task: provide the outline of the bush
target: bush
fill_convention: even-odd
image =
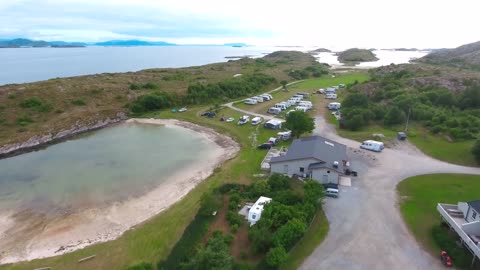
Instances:
[[[84,100],[80,99],[75,99],[77,100],[73,100],[71,103],[74,105],[78,106],[82,106],[86,105],[86,102]]]
[[[27,99],[21,102],[20,105],[21,107],[26,108],[31,108],[38,107],[43,105],[43,102],[37,97],[33,97],[28,99]]]
[[[29,117],[27,116],[23,116],[16,119],[16,121],[17,125],[22,126],[27,126],[29,124],[35,122]]]
[[[404,112],[397,107],[395,106],[393,106],[388,109],[386,114],[384,120],[385,125],[394,125],[401,124],[405,123],[406,117]]]
[[[474,156],[477,162],[480,163],[480,139],[477,139],[474,144],[473,148],[472,149],[472,153]]]
[[[280,247],[271,248],[267,254],[266,257],[266,262],[270,267],[274,267],[275,268],[279,266],[287,260],[288,256],[287,252],[284,248],[280,246]]]
[[[237,212],[229,210],[227,213],[227,220],[231,226],[235,225],[240,226],[243,220],[242,218]]]
[[[287,176],[276,173],[275,173],[271,175],[267,181],[268,184],[270,188],[270,190],[275,191],[287,189],[289,188],[291,179]]]
[[[142,96],[137,99],[132,106],[132,111],[135,113],[139,113],[158,110],[172,106],[174,104],[172,96],[166,93],[162,92],[155,93]]]
[[[142,263],[128,267],[127,270],[154,270],[153,265],[150,263],[142,262],[144,263]]]
[[[361,128],[365,126],[365,122],[363,116],[360,114],[356,114],[354,115],[344,119],[344,122],[347,129],[354,131],[360,130]]]
[[[205,193],[201,195],[200,204],[200,208],[198,214],[205,217],[212,216],[213,212],[218,210],[221,206],[221,201],[219,197],[211,193]]]

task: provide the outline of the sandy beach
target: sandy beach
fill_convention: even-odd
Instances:
[[[116,239],[126,231],[156,215],[169,207],[182,198],[199,183],[208,177],[216,167],[220,166],[223,162],[234,157],[240,149],[239,145],[230,138],[215,132],[214,130],[190,123],[175,120],[147,119],[129,119],[126,123],[136,123],[164,125],[170,128],[182,128],[201,136],[206,140],[212,150],[200,161],[190,165],[186,168],[175,173],[156,187],[144,195],[127,199],[102,208],[93,208],[66,214],[60,218],[50,219],[30,216],[28,212],[22,213],[1,213],[0,218],[0,264],[15,262],[53,256],[70,252],[92,244]]]

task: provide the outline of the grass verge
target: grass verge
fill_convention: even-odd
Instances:
[[[437,203],[441,202],[451,204],[456,204],[460,201],[466,202],[479,199],[480,181],[480,176],[470,175],[446,174],[432,174],[428,175],[416,176],[402,181],[396,188],[401,199],[400,204],[401,213],[405,222],[417,240],[424,247],[436,258],[441,250],[447,248],[445,244],[438,245],[442,242],[451,243],[455,239],[453,235],[447,239],[440,239],[437,234],[441,219],[436,209]],[[469,256],[462,257],[457,255],[453,260],[456,265],[462,267],[470,264]],[[468,250],[463,252],[468,256]],[[448,230],[444,230],[444,234],[447,234]]]

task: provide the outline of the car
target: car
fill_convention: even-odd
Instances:
[[[338,198],[339,194],[339,190],[337,189],[331,188],[327,188],[325,191],[325,196],[334,198]]]
[[[187,110],[188,109],[184,107],[182,108],[181,108],[177,111],[180,112],[186,112]]]
[[[260,145],[256,148],[259,149],[270,149],[272,148],[272,144],[270,143],[264,143]]]
[[[234,120],[234,118],[232,117],[230,117],[226,119],[226,122],[233,122]]]
[[[216,113],[215,112],[205,111],[207,112],[203,112],[201,115],[201,116],[205,116],[209,118],[212,118],[216,116]]]
[[[339,190],[338,189],[338,184],[332,183],[327,183],[323,185],[325,190],[329,189],[330,188]]]

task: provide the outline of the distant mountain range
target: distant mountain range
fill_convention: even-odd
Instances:
[[[102,42],[93,43],[81,42],[75,42],[53,41],[48,42],[41,40],[33,40],[21,38],[16,39],[12,39],[8,40],[4,39],[0,39],[0,48],[12,48],[35,47],[37,48],[42,47],[53,47],[62,48],[75,47],[98,46],[162,46],[180,46],[182,45],[160,41],[153,41],[131,40],[113,40]],[[228,43],[220,45],[216,44],[211,44],[208,46],[220,46],[241,47],[245,47],[249,45],[242,43]]]

